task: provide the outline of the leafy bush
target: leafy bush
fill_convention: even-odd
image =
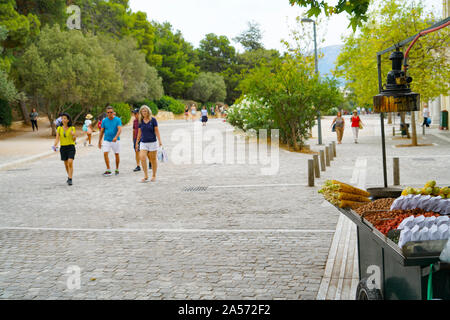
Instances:
[[[6,128],[10,126],[11,126],[12,120],[12,111],[7,101],[3,100],[0,99],[0,125],[2,125]]]
[[[161,99],[156,101],[156,102],[158,109],[163,110],[169,111],[169,106],[174,102],[172,101],[176,100],[171,97],[167,96],[163,96]]]
[[[120,117],[122,122],[122,125],[124,125],[128,124],[131,118],[131,106],[125,103],[113,103],[111,105],[116,113],[116,116]]]
[[[272,119],[270,112],[271,112],[270,108],[259,101],[257,101],[248,97],[243,97],[245,98],[238,99],[235,104],[228,108],[227,113],[227,121],[232,125],[241,129],[245,131],[254,130],[259,131],[259,129],[267,129],[265,130],[275,129],[274,121]]]
[[[184,109],[185,107],[184,103],[181,102],[171,97],[167,96],[163,96],[160,100],[156,101],[156,104],[159,109],[162,109],[167,111],[172,112],[175,114],[180,114],[184,113]]]

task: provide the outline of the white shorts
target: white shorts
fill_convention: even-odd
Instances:
[[[141,150],[152,152],[157,151],[159,147],[157,140],[156,142],[152,142],[148,143],[140,142],[140,150],[143,151]]]
[[[119,154],[120,152],[120,145],[119,141],[114,142],[104,141],[103,142],[102,146],[102,150],[104,153],[108,153],[112,150],[115,154]]]

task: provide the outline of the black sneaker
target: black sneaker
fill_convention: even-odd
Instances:
[[[141,170],[140,166],[138,166],[132,171],[136,172],[141,171]]]
[[[70,186],[72,186],[73,182],[72,184],[72,179],[69,178],[67,181],[67,184]]]

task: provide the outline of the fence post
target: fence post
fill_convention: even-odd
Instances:
[[[393,158],[393,175],[394,185],[396,186],[400,185],[400,177],[399,158],[397,157],[395,158]]]
[[[328,146],[326,146],[325,149],[325,154],[326,166],[330,166],[330,150]]]
[[[316,178],[320,178],[320,174],[319,161],[319,156],[317,155],[313,155],[314,166],[315,176]]]
[[[326,171],[325,156],[324,150],[320,150],[320,159],[321,167],[321,171]]]
[[[314,161],[313,159],[309,159],[308,162],[308,185],[309,187],[313,187],[314,185]]]

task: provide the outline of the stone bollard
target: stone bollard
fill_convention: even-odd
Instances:
[[[313,159],[309,159],[308,162],[308,186],[310,187],[314,187],[314,161]]]
[[[326,146],[325,149],[325,154],[326,166],[330,166],[330,150],[328,146]]]
[[[395,187],[400,185],[400,173],[399,162],[399,158],[393,158],[393,177]]]
[[[326,171],[325,156],[324,150],[320,150],[320,157],[321,171]]]
[[[320,174],[319,161],[319,156],[317,155],[313,155],[314,166],[315,178],[320,178]]]

